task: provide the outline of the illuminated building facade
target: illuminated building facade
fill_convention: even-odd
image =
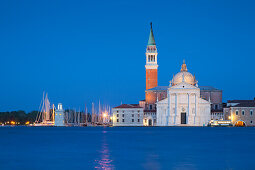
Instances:
[[[123,104],[121,105],[116,107],[112,109],[113,115],[113,120],[112,118],[113,124],[113,126],[143,126],[143,108],[141,107],[137,104]]]
[[[227,102],[227,106],[224,109],[225,120],[231,120],[233,126],[255,126],[255,99],[253,100],[230,100]]]
[[[57,110],[55,112],[55,124],[54,122],[55,126],[65,126],[65,122],[64,118],[65,116],[64,115],[64,111],[61,103],[59,103],[58,106]]]
[[[188,72],[185,62],[181,66],[181,71],[174,76],[167,90],[167,97],[161,101],[157,102],[157,126],[207,126],[211,118],[211,109],[210,102],[201,98],[200,95],[200,89],[195,78],[192,74]]]

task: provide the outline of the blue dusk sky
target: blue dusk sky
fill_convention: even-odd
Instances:
[[[153,27],[158,53],[158,81],[160,86],[167,86],[173,75],[180,71],[182,60],[185,59],[189,71],[196,75],[199,85],[213,86],[223,90],[223,101],[230,99],[251,99],[255,96],[254,79],[255,47],[255,19],[254,1],[214,0],[198,0],[194,1],[188,0],[155,1],[145,0],[141,1],[135,0],[96,1],[32,0],[0,0],[0,7],[0,111],[24,110],[29,111],[38,109],[44,91],[48,93],[51,103],[62,102],[65,108],[79,108],[83,109],[86,103],[90,108],[92,102],[98,103],[99,99],[103,103],[114,107],[121,103],[136,103],[144,98],[145,82],[145,51],[149,35],[150,27],[149,23],[153,21]]]

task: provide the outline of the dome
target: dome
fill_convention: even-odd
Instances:
[[[185,62],[184,60],[181,68],[181,72],[180,72],[175,75],[174,76],[172,80],[172,85],[176,85],[182,82],[185,82],[192,85],[196,85],[197,81],[196,82],[195,76],[194,76],[190,73],[188,72],[187,67],[185,63]]]

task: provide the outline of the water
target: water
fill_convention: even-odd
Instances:
[[[0,169],[100,169],[254,169],[255,139],[255,128],[237,128],[181,127],[0,127]]]

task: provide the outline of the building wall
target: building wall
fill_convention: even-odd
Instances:
[[[224,114],[226,115],[226,119],[228,119],[230,118],[233,125],[235,125],[237,121],[242,121],[244,122],[246,126],[255,126],[255,107],[231,107],[229,108],[224,108]],[[238,111],[238,115],[237,116],[236,111]],[[242,112],[242,111],[244,111],[244,116]],[[252,115],[251,113],[252,111]]]
[[[205,90],[201,90],[200,95],[201,93],[201,98],[205,99],[206,100],[211,102],[212,104],[212,109],[218,110],[222,109],[222,91],[220,90],[211,90],[213,91]]]
[[[157,79],[158,75],[157,73],[157,69],[146,69],[146,90],[149,89],[156,87],[157,87],[158,84]]]
[[[64,110],[62,109],[60,110],[56,110],[55,113],[55,126],[65,126],[64,117],[65,117],[64,114]]]
[[[147,94],[145,94],[146,98],[145,96],[146,100],[146,104],[155,104],[157,100],[157,98],[156,93],[148,91],[144,92]]]
[[[224,113],[222,112],[211,112],[211,120],[226,120],[228,119],[225,119]]]
[[[156,126],[157,124],[157,119],[156,112],[151,112],[147,111],[147,113],[145,110],[144,114],[143,125],[146,126]],[[151,125],[150,123],[151,120]]]
[[[113,126],[143,126],[143,114],[144,116],[143,108],[114,108],[112,109],[113,113]]]

